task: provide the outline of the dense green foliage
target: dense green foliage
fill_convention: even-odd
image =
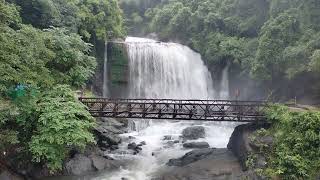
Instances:
[[[39,99],[36,105],[35,114],[31,115],[37,117],[37,122],[35,122],[35,127],[36,131],[32,136],[29,145],[30,150],[36,162],[47,161],[49,169],[62,169],[62,163],[71,148],[76,147],[84,150],[86,143],[93,143],[94,141],[92,134],[91,135],[90,130],[94,125],[94,120],[88,112],[84,110],[85,106],[77,102],[72,91],[66,86],[57,86],[50,91],[43,94]]]
[[[20,6],[23,22],[34,26],[41,29],[53,26],[58,27],[63,27],[73,32],[78,33],[87,39],[93,38],[97,38],[101,40],[125,35],[124,34],[123,27],[123,21],[121,11],[118,6],[117,0],[34,0],[30,1],[20,0],[9,0]]]
[[[83,149],[89,143],[95,143],[91,131],[95,124],[94,120],[84,106],[77,100],[73,89],[84,88],[89,79],[93,76],[97,64],[96,59],[91,51],[95,47],[87,42],[95,42],[124,35],[123,34],[122,16],[116,0],[54,0],[34,0],[30,1],[14,0],[0,0],[0,136],[0,158],[1,162],[8,156],[14,156],[21,159],[17,163],[29,163],[29,160],[45,165],[53,172],[62,168],[62,164],[71,149]]]
[[[127,18],[131,20],[128,25],[134,27],[129,29],[135,29],[132,33],[135,33],[137,28],[144,32],[156,32],[160,39],[178,41],[190,46],[199,52],[208,64],[210,68],[214,68],[212,72],[219,74],[219,72],[227,63],[231,64],[232,74],[236,81],[246,78],[257,80],[263,84],[265,89],[275,90],[279,91],[280,96],[299,96],[300,91],[307,92],[311,94],[320,94],[316,90],[315,83],[319,78],[318,68],[319,52],[319,40],[320,4],[318,0],[306,0],[302,1],[296,0],[215,0],[177,0],[159,1],[149,4],[149,9],[143,6],[139,8],[132,1],[124,0],[123,5]],[[295,84],[306,80],[310,81],[309,86],[296,86]],[[150,0],[139,0],[141,6],[143,2],[150,3]],[[288,94],[287,87],[296,92]],[[131,21],[133,21],[138,24],[135,26]]]
[[[275,177],[281,177],[281,179],[314,179],[318,174],[320,170],[320,138],[319,134],[320,130],[320,112],[291,112],[285,107],[276,105],[267,110],[267,117],[273,124],[272,134],[275,140],[272,153],[268,152],[269,159],[268,168],[264,171],[268,176]]]

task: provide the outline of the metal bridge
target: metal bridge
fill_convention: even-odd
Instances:
[[[184,120],[222,121],[249,122],[254,121],[264,120],[264,109],[269,105],[264,101],[241,101],[219,100],[187,100],[165,99],[118,99],[96,98],[78,98],[87,107],[92,116],[97,117],[127,118],[153,119]]]

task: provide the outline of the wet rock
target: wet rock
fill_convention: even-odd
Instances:
[[[134,149],[137,151],[142,151],[142,148],[139,146],[138,146]]]
[[[170,135],[165,135],[162,140],[172,140],[174,138]]]
[[[180,142],[179,140],[174,140],[173,143],[176,144]]]
[[[134,141],[133,143],[129,143],[128,145],[128,149],[135,150],[137,146],[137,145]]]
[[[197,149],[209,148],[209,144],[206,142],[191,142],[189,143],[184,143],[183,146],[185,148],[199,148]]]
[[[208,156],[212,154],[215,150],[216,149],[211,148],[208,148],[204,149],[194,150],[192,151],[187,153],[182,157],[178,159],[170,159],[168,163],[166,164],[169,166],[184,166],[189,164],[207,157]]]
[[[118,120],[111,118],[99,118],[97,122],[98,126],[110,126],[114,127],[118,129],[122,129],[122,128],[126,127],[126,124],[124,123],[125,121],[121,119],[119,120]]]
[[[232,151],[237,158],[238,158],[243,170],[248,170],[247,166],[246,165],[246,161],[248,157],[249,154],[254,151],[254,149],[250,144],[250,136],[257,130],[262,129],[260,128],[265,128],[265,129],[270,127],[270,124],[264,123],[250,123],[248,124],[243,124],[236,127],[230,138],[227,148]]]
[[[98,142],[99,147],[109,148],[108,147],[110,146],[107,141],[103,140],[103,141]]]
[[[110,148],[110,150],[113,150],[111,151],[119,149],[119,146],[117,145],[112,145]]]
[[[113,170],[118,169],[121,165],[119,162],[114,160],[105,158],[104,156],[100,156],[95,154],[89,155],[91,156],[86,156],[83,154],[76,154],[73,158],[66,162],[64,166],[64,170],[66,175],[74,175],[79,176],[84,175],[98,171],[105,170]]]
[[[110,160],[115,160],[107,154],[106,154],[102,156],[104,158]]]
[[[65,170],[68,175],[82,175],[92,172],[96,171],[92,165],[92,160],[89,158],[81,154],[77,154],[70,160],[65,164]]]
[[[104,147],[101,147],[99,148],[103,151],[107,151],[108,149]]]
[[[193,126],[191,127],[185,128],[182,133],[182,136],[184,140],[195,140],[200,138],[204,138],[205,136],[205,128],[201,126]]]
[[[238,176],[242,173],[241,168],[236,157],[234,156],[232,152],[226,149],[209,149],[205,156],[203,153],[204,158],[192,162],[186,165],[181,167],[175,166],[158,172],[158,176],[153,179],[155,180],[228,180],[235,180],[239,179]]]
[[[1,172],[0,170],[0,180],[23,180],[23,178],[18,176],[19,175],[16,175],[8,171],[3,171]]]
[[[90,157],[92,161],[92,165],[95,169],[95,170],[99,171],[104,170],[111,170],[109,171],[114,170],[120,168],[120,163],[116,162],[117,161],[110,160],[100,156],[92,156]]]
[[[146,143],[147,142],[143,141],[138,144],[142,146],[146,145]]]

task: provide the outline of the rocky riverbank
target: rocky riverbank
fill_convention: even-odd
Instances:
[[[73,148],[70,151],[69,157],[65,160],[62,170],[54,173],[55,174],[50,174],[49,170],[40,164],[35,164],[30,161],[26,162],[21,161],[12,154],[8,156],[5,163],[6,165],[1,168],[0,165],[0,179],[8,180],[31,179],[41,179],[45,177],[56,176],[80,176],[92,173],[95,173],[104,170],[108,171],[112,171],[120,168],[120,166],[125,166],[125,163],[115,160],[108,156],[109,152],[118,149],[118,144],[122,143],[119,135],[125,133],[127,130],[127,120],[120,120],[99,118],[97,121],[97,125],[94,131],[95,136],[97,144],[87,146],[83,152],[77,149]]]
[[[204,180],[219,179],[241,179],[245,178],[254,179],[260,179],[252,170],[248,168],[246,162],[252,152],[256,152],[260,144],[256,144],[249,139],[255,131],[261,128],[268,128],[269,124],[244,124],[236,127],[230,138],[227,148],[221,148],[209,147],[209,144],[199,139],[205,137],[206,133],[204,127],[199,125],[184,128],[178,141],[169,135],[163,137],[163,142],[169,146],[181,143],[182,148],[192,150],[180,158],[175,159],[171,159],[167,162],[167,166],[161,169],[155,176],[154,180],[200,179]],[[81,176],[89,174],[93,174],[102,171],[115,171],[122,167],[126,167],[128,163],[113,159],[108,155],[120,150],[118,146],[122,141],[119,135],[127,132],[127,121],[123,120],[107,119],[97,119],[98,126],[94,129],[97,144],[88,146],[83,153],[75,149],[71,151],[69,158],[65,160],[62,171],[58,172],[53,176]],[[13,160],[10,164],[13,170],[27,179],[41,179],[50,175],[47,169],[40,166],[25,166],[26,168],[20,168],[23,166],[17,166]],[[146,145],[145,142],[133,143],[129,140],[125,140],[128,144],[126,153],[137,154],[143,151],[143,146]],[[255,164],[258,168],[265,164],[265,160],[263,156],[259,156]],[[269,138],[259,139],[259,143],[272,143],[272,139]],[[9,177],[8,170],[1,173],[2,176]]]
[[[183,157],[176,159],[171,159],[167,164],[170,168],[162,170],[154,180],[167,180],[194,179],[209,180],[216,179],[214,180],[231,179],[263,179],[263,177],[258,176],[253,169],[248,168],[246,161],[250,158],[250,154],[256,152],[260,144],[256,144],[250,139],[254,132],[262,128],[269,128],[270,124],[252,124],[251,123],[237,126],[232,134],[229,141],[227,149],[221,148],[207,148],[194,150],[185,154]],[[259,167],[265,166],[265,160],[262,155],[257,161],[256,166]],[[272,143],[272,139],[267,138],[261,139],[260,143]]]

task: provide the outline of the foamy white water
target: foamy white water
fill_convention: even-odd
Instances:
[[[128,95],[129,98],[162,98],[185,99],[215,99],[215,94],[213,88],[212,79],[210,74],[203,62],[200,55],[187,47],[176,43],[165,43],[143,38],[127,37],[126,42],[127,50],[129,58],[130,91]],[[122,135],[123,139],[128,139],[129,136],[135,137],[135,139],[124,141],[120,146],[119,152],[126,150],[129,142],[134,142],[139,143],[144,140],[147,145],[142,147],[143,149],[138,155],[116,153],[110,154],[113,158],[128,161],[128,166],[116,172],[105,173],[94,180],[119,180],[122,178],[126,178],[130,180],[149,180],[162,168],[166,168],[166,164],[170,158],[179,158],[191,149],[184,149],[180,137],[183,129],[191,126],[198,125],[205,127],[206,131],[206,137],[195,141],[205,141],[209,143],[210,147],[222,148],[226,147],[232,132],[236,124],[231,123],[211,122],[181,121],[139,120],[131,120],[129,124],[132,130],[130,133]],[[170,144],[162,138],[167,135],[171,135],[173,139],[169,141],[179,140],[180,143]]]
[[[227,64],[225,68],[223,69],[222,73],[222,77],[220,87],[220,91],[219,95],[220,94],[219,98],[224,100],[228,100],[230,98],[229,91],[229,66],[231,65]]]

